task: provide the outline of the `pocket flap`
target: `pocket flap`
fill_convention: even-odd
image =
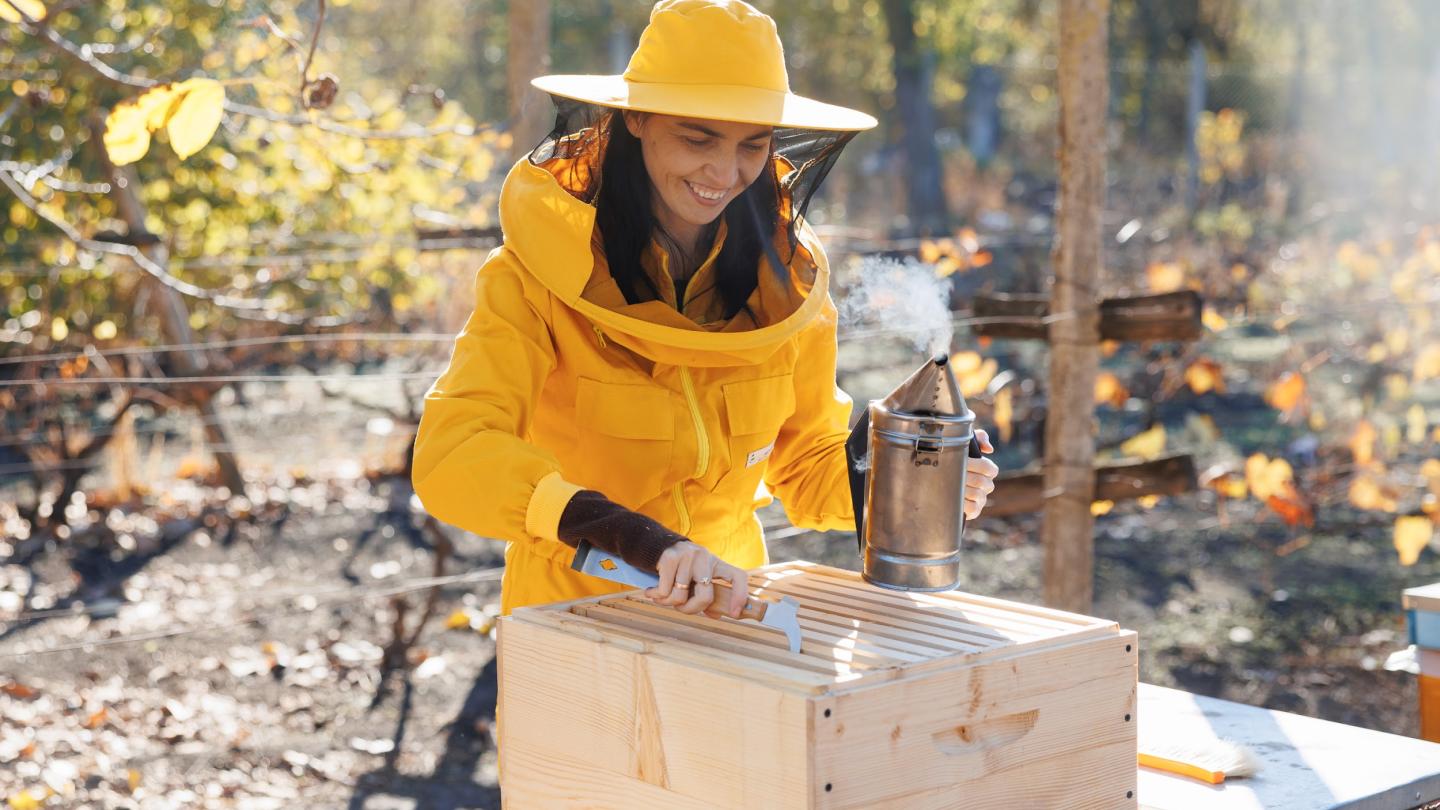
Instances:
[[[637,384],[607,383],[580,377],[576,397],[577,415],[583,427],[617,438],[652,440],[669,440],[674,438],[674,416],[670,392],[655,385]]]
[[[732,434],[775,433],[793,411],[795,406],[793,383],[793,375],[786,374],[767,378],[730,383],[723,386],[728,428]]]

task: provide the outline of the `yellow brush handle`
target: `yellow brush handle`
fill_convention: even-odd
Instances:
[[[1222,784],[1225,780],[1225,773],[1220,771],[1212,771],[1192,764],[1144,753],[1139,753],[1138,760],[1140,766],[1146,767],[1175,774],[1211,784]]]

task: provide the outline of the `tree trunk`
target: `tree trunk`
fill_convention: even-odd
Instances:
[[[551,30],[550,0],[511,0],[508,16],[507,84],[509,92],[509,114],[512,160],[528,153],[551,128],[551,105],[545,94],[530,85],[530,80],[549,71]]]
[[[1104,200],[1106,161],[1106,113],[1108,99],[1107,38],[1108,0],[1060,0],[1060,48],[1058,78],[1060,106],[1060,189],[1058,205],[1058,229],[1050,333],[1050,405],[1045,432],[1043,528],[1045,602],[1053,607],[1080,612],[1090,611],[1093,591],[1093,519],[1090,509],[1095,493],[1094,456],[1095,423],[1093,393],[1098,369],[1099,309],[1095,288],[1101,261],[1101,215]]]
[[[138,195],[139,179],[132,166],[115,167],[102,144],[103,120],[96,112],[90,118],[91,140],[111,186],[110,195],[131,236],[136,237],[146,234],[144,206]],[[224,422],[209,396],[196,397],[195,404],[207,442],[211,443],[221,482],[235,494],[245,494],[245,485]],[[185,303],[179,292],[151,277],[148,283],[165,342],[190,346],[196,342]],[[200,376],[211,370],[209,359],[199,348],[189,348],[172,354],[174,366],[185,376]],[[149,240],[137,248],[161,268],[168,268],[168,252],[160,240]]]
[[[1185,196],[1186,209],[1193,213],[1197,207],[1199,196],[1200,171],[1197,136],[1200,119],[1206,106],[1207,68],[1205,45],[1199,38],[1190,40],[1189,49],[1189,61],[1190,69],[1186,113],[1187,176]]]
[[[931,93],[934,65],[933,55],[922,51],[914,31],[913,0],[886,0],[883,4],[893,57],[896,106],[902,133],[902,143],[905,159],[908,203],[907,210],[911,232],[920,235],[934,235],[949,232],[949,215],[942,184],[942,167],[935,140],[936,118]]]

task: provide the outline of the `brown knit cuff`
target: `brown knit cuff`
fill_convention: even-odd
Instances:
[[[613,502],[597,491],[583,490],[573,496],[561,514],[557,534],[560,540],[571,546],[577,546],[581,540],[587,540],[596,548],[618,555],[626,562],[651,572],[657,571],[659,558],[665,549],[687,539],[648,517]]]

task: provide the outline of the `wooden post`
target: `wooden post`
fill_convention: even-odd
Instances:
[[[1050,408],[1046,424],[1045,481],[1042,538],[1044,549],[1044,599],[1049,606],[1081,613],[1090,610],[1093,590],[1093,518],[1090,511],[1095,489],[1094,460],[1094,386],[1098,371],[1100,310],[1095,292],[1101,258],[1101,213],[1104,199],[1106,159],[1105,137],[1108,90],[1107,49],[1108,0],[1061,0],[1058,84],[1060,104],[1060,186],[1058,206],[1058,244],[1054,255],[1055,273],[1050,320]]]
[[[517,159],[532,150],[550,127],[551,104],[544,94],[530,85],[530,80],[548,72],[550,63],[551,17],[551,0],[513,0],[510,4],[508,19],[507,85],[509,90],[509,113],[512,159]]]

